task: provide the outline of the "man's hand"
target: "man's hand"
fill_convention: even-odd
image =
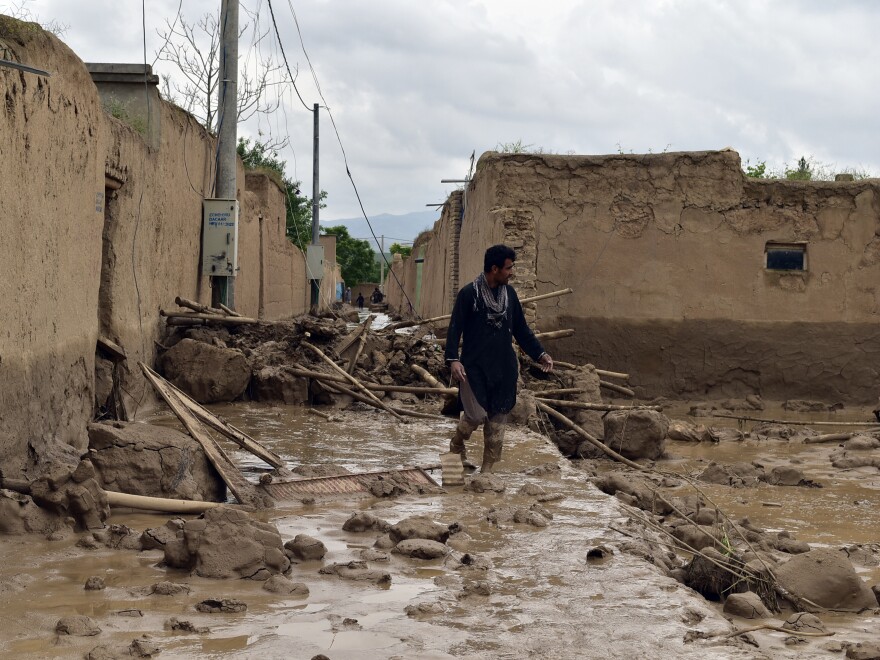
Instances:
[[[463,366],[460,361],[454,361],[450,363],[450,367],[451,373],[454,379],[458,382],[465,382],[467,381],[465,370]]]
[[[553,358],[546,352],[541,355],[538,362],[542,371],[546,373],[553,371]]]

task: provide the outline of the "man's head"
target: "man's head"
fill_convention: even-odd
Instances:
[[[495,286],[503,284],[507,284],[512,274],[513,264],[516,258],[515,251],[511,248],[502,244],[491,246],[486,252],[484,258],[484,270],[487,280],[491,286]]]

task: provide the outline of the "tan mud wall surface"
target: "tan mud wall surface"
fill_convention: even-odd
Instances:
[[[8,48],[9,57],[53,72],[49,79],[0,67],[0,83],[5,97],[0,124],[0,204],[2,208],[0,255],[4,273],[0,286],[4,303],[0,347],[0,465],[10,477],[54,450],[78,455],[88,445],[85,427],[93,411],[95,342],[100,333],[121,344],[130,356],[124,382],[129,409],[150,404],[153,394],[146,393],[135,361],[153,362],[164,323],[158,310],[174,308],[175,295],[210,303],[208,279],[200,274],[202,194],[209,196],[215,142],[189,115],[166,103],[153,104],[162,124],[159,149],[150,149],[140,133],[103,112],[97,90],[80,59],[62,43],[35,26],[0,16],[0,46]],[[246,178],[239,165],[240,233],[239,276],[236,280],[236,307],[245,314],[273,320],[306,311],[308,296],[303,255],[284,238],[284,196],[277,186],[263,176]],[[328,287],[338,275],[338,266],[330,262],[325,268]]]
[[[48,79],[0,67],[0,82],[5,98],[0,111],[0,246],[2,317],[0,332],[0,467],[23,467],[28,460],[29,448],[45,456],[50,447],[84,449],[87,443],[85,421],[92,408],[103,207],[105,138],[101,130],[104,114],[87,71],[67,47],[41,31],[19,23],[9,25],[0,16],[0,45],[11,52],[5,57],[53,70],[53,77]],[[82,93],[91,86],[92,94]]]
[[[518,249],[515,285],[521,297],[572,286],[576,294],[536,304],[538,329],[576,328],[576,336],[547,346],[556,357],[632,373],[640,394],[692,397],[757,393],[769,398],[808,398],[855,403],[875,402],[879,371],[872,356],[880,350],[880,334],[875,329],[880,318],[880,182],[803,182],[752,180],[743,176],[739,155],[732,151],[645,155],[575,156],[483,154],[468,193],[460,241],[461,287],[482,268],[482,252],[491,244],[504,241]],[[767,242],[805,242],[808,268],[803,272],[771,272],[764,267]]]

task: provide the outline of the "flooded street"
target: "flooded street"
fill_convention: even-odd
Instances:
[[[411,495],[381,501],[374,498],[284,502],[260,516],[277,526],[285,541],[303,532],[321,540],[329,549],[323,560],[294,564],[291,579],[308,585],[309,596],[293,598],[263,591],[261,582],[205,579],[159,567],[160,551],[86,550],[75,546],[78,536],[59,541],[13,540],[3,544],[3,654],[8,657],[80,657],[99,644],[126,645],[143,633],[161,646],[163,657],[310,658],[321,652],[331,658],[670,658],[834,657],[817,642],[789,648],[780,633],[755,633],[760,649],[723,639],[729,628],[719,609],[638,557],[618,551],[599,563],[586,561],[587,550],[604,543],[614,549],[625,539],[608,527],[625,525],[626,515],[618,501],[597,491],[577,464],[566,461],[546,438],[515,426],[509,430],[500,469],[506,492],[474,493],[451,487],[449,494]],[[664,469],[697,473],[711,460],[724,463],[757,460],[771,465],[796,461],[824,488],[762,486],[738,489],[707,484],[705,491],[733,517],[748,515],[756,525],[790,530],[798,539],[834,547],[853,542],[877,542],[880,476],[851,477],[831,467],[826,455],[836,446],[752,440],[717,445],[670,443]],[[340,421],[326,421],[298,407],[239,404],[211,408],[287,460],[291,466],[334,464],[355,472],[437,462],[452,430],[452,423],[430,420],[402,424],[366,408],[333,413]],[[361,553],[372,548],[378,532],[347,533],[341,528],[351,513],[362,509],[392,523],[422,513],[444,524],[460,523],[467,533],[447,559],[419,560],[393,554],[369,565],[391,573],[390,587],[350,581],[317,573],[323,565],[361,559]],[[490,523],[485,515],[494,507],[530,507],[537,498],[517,492],[526,482],[563,497],[541,503],[554,517],[544,529],[511,522]],[[868,638],[879,630],[877,616],[833,615],[824,618],[829,628],[844,630],[848,641]],[[95,637],[55,637],[55,621],[71,613],[91,616],[104,631]],[[237,614],[200,614],[192,606],[205,598],[236,598],[248,604],[248,611]],[[119,512],[110,520],[139,530],[162,525],[169,517]],[[162,580],[189,584],[191,593],[173,596],[146,595],[142,590]],[[199,634],[164,629],[170,616],[210,629]],[[245,453],[230,451],[233,461],[250,469],[255,480],[263,466]],[[85,591],[82,584],[93,574],[105,578],[105,591]],[[149,421],[176,426],[176,420],[161,412]],[[457,560],[465,552],[478,560],[470,567]],[[540,474],[524,474],[526,469],[549,464]],[[880,580],[880,570],[871,569],[872,584]],[[476,433],[473,454],[483,439]],[[408,615],[407,606],[422,607]]]

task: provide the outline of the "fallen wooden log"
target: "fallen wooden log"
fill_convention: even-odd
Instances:
[[[223,503],[194,500],[185,500],[138,495],[101,490],[107,497],[108,504],[112,507],[123,507],[141,510],[174,513],[202,513],[209,509],[221,506]],[[0,488],[7,489],[25,495],[31,495],[32,491],[30,484],[27,480],[2,478],[0,482]]]
[[[220,308],[229,315],[235,317],[240,317],[243,315],[233,310],[222,303],[220,303]]]
[[[111,491],[104,491],[110,506],[167,513],[192,514],[203,513],[207,510],[221,506],[223,503],[192,500],[185,500],[145,496],[122,493]]]
[[[417,325],[433,323],[450,319],[452,314],[446,314],[426,319],[405,321],[400,322],[387,326],[382,330],[391,331],[402,328],[411,327]],[[568,288],[561,290],[538,295],[526,298],[520,299],[520,303],[524,304],[561,296],[573,293],[573,289]]]
[[[537,396],[551,397],[581,394],[587,392],[587,390],[583,388],[559,388],[555,389],[548,389],[544,390],[536,389],[528,389]]]
[[[334,382],[332,383],[325,383],[326,388],[334,392],[344,394],[362,403],[378,408],[375,402],[355,392],[339,383]],[[408,410],[404,408],[389,406],[389,408],[400,415],[416,418],[429,419],[448,419],[441,416],[428,413],[423,413],[416,411]]]
[[[423,380],[433,387],[436,388],[443,388],[443,384],[425,369],[419,365],[415,364],[411,364],[409,368]],[[456,396],[458,393],[456,387]]]
[[[239,429],[222,419],[199,404],[172,383],[166,380],[168,387],[175,391],[183,402],[195,415],[199,420],[235,443],[240,447],[254,455],[273,467],[279,469],[286,469],[285,463],[281,457],[265,447]],[[158,373],[151,369],[150,370],[155,376],[160,377]]]
[[[813,444],[837,442],[845,441],[850,439],[854,436],[858,434],[858,432],[844,432],[840,433],[834,433],[805,438],[804,441],[805,444]]]
[[[370,326],[374,317],[370,315],[363,325],[364,327],[358,339],[357,348],[348,365],[347,370],[348,374],[352,374],[361,355],[365,346]]]
[[[818,421],[784,420],[760,418],[712,411],[708,417],[723,418],[747,421],[787,425],[814,426],[863,427],[876,429],[880,426],[880,422],[856,422]]]
[[[175,303],[180,307],[186,308],[199,313],[218,315],[225,315],[223,310],[205,305],[179,296],[175,298]]]
[[[202,447],[207,457],[238,501],[244,504],[264,507],[266,503],[254,486],[245,478],[219,445],[207,432],[199,420],[165,379],[154,372],[146,364],[138,362],[147,379],[180,420],[188,432]]]
[[[458,388],[434,387],[402,386],[396,385],[385,385],[367,382],[361,382],[369,391],[380,392],[399,392],[423,395],[431,394],[448,395],[454,396],[458,394]],[[334,383],[347,383],[347,379],[331,374],[298,368],[291,368],[286,371],[294,376],[309,378]]]
[[[105,337],[99,335],[97,339],[97,346],[103,351],[108,354],[113,362],[121,362],[127,360],[127,356],[123,348],[116,343]]]
[[[635,396],[635,392],[631,389],[612,383],[606,381],[600,380],[599,383],[600,387],[603,387],[612,391],[632,397]]]
[[[618,372],[609,371],[601,369],[596,369],[596,373],[601,377],[608,378],[614,378],[626,380],[629,380],[630,376],[629,374]]]
[[[602,411],[617,411],[644,410],[661,411],[662,407],[654,405],[625,405],[601,404],[573,401],[560,400],[536,397],[536,401],[552,406],[587,410]]]
[[[351,382],[369,398],[373,400],[378,406],[396,418],[400,421],[406,421],[397,413],[391,409],[374,395],[356,378],[337,365],[317,347],[306,341],[302,341],[300,345],[310,349],[329,365],[338,373]]]
[[[172,317],[168,317],[166,320],[166,325],[170,326],[187,327],[204,326],[208,325],[208,321],[201,319],[182,318]]]
[[[335,349],[336,354],[341,357],[342,357],[349,348],[368,330],[372,323],[373,316],[368,316],[367,319],[351,332],[347,337],[343,339]]]
[[[308,410],[308,413],[317,416],[321,417],[329,421],[331,417],[327,412],[320,411],[310,407]]]
[[[650,471],[650,469],[624,457],[598,440],[566,416],[548,405],[536,400],[536,407],[543,412],[560,422],[568,428],[574,431],[598,449],[613,459],[640,471]]]
[[[180,312],[161,310],[159,315],[172,319],[200,320],[228,325],[247,324],[256,324],[260,322],[258,319],[243,317],[234,317],[223,314],[221,315],[196,312]]]

